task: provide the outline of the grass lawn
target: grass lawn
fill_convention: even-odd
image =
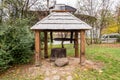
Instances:
[[[86,56],[88,60],[103,62],[104,64],[104,66],[102,71],[104,72],[100,73],[94,70],[90,70],[84,71],[85,70],[75,69],[77,70],[73,73],[74,77],[74,80],[120,80],[120,46],[119,47],[115,47],[115,45],[119,45],[120,44],[113,44],[114,46],[111,45],[111,44],[106,46],[106,43],[105,46],[95,45],[86,45],[87,49],[86,47]],[[67,48],[67,55],[72,56],[74,56],[74,50],[73,45],[65,45],[65,48]],[[53,47],[58,47],[58,48],[61,46],[57,45]]]
[[[89,45],[91,46],[87,46],[86,53],[87,59],[94,60],[92,61],[97,61],[104,62],[104,65],[103,72],[101,73],[98,72],[93,70],[89,71],[91,70],[87,71],[80,70],[78,69],[75,73],[75,80],[120,80],[120,46],[119,48],[117,47],[118,48],[111,47],[99,46],[93,45]]]
[[[74,80],[120,80],[120,46],[116,47],[114,46],[113,48],[110,44],[110,46],[92,45],[86,45],[87,49],[86,47],[86,56],[88,60],[96,61],[101,62],[105,63],[104,64],[103,68],[101,73],[96,71],[97,70],[85,70],[77,69],[73,72],[73,76]],[[25,79],[21,77],[21,79],[19,75],[18,75],[15,77],[13,77],[14,75],[14,73],[9,74],[5,75],[1,78],[0,79],[1,80],[28,80],[30,79]],[[67,48],[67,55],[72,56],[74,56],[74,50],[73,45],[69,44],[71,45],[65,45],[65,48]],[[53,47],[57,48],[61,48],[61,46],[59,45],[55,45],[51,47],[55,48]],[[44,79],[36,78],[33,80],[42,80]],[[115,45],[120,45],[120,44],[112,44]],[[13,78],[14,79],[10,79],[12,76]],[[49,52],[50,54],[50,49]]]

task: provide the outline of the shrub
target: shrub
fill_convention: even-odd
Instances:
[[[30,31],[29,28],[28,24],[26,23],[30,22],[26,19],[22,19],[24,20],[17,19],[19,20],[16,20],[14,24],[8,24],[5,26],[4,27],[8,26],[6,27],[8,28],[4,30],[6,31],[2,31],[2,33],[0,35],[0,69],[3,69],[3,67],[6,68],[10,66],[8,65],[17,64],[21,64],[31,62],[29,61],[33,58],[32,57],[33,52],[31,48],[33,47],[34,43],[33,44],[34,40],[33,42],[33,36]]]
[[[11,57],[10,53],[8,53],[5,51],[1,49],[0,50],[0,72],[6,69],[10,66],[9,63],[13,61],[12,56]]]

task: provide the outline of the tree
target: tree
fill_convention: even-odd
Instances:
[[[33,14],[31,15],[29,11],[29,9],[33,3],[29,5],[29,1],[31,0],[2,0],[0,7],[2,13],[0,15],[1,19],[0,30],[0,71],[1,71],[13,65],[14,64],[18,64],[27,63],[33,58],[31,58],[33,54],[34,45],[33,41],[34,43],[33,35],[31,33],[30,29],[31,23],[35,24],[36,23],[32,23],[36,21]],[[7,19],[4,18],[7,17]],[[42,37],[41,37],[42,39],[44,38]],[[34,0],[36,1],[38,0]]]
[[[101,38],[102,32],[102,31],[107,25],[107,16],[111,15],[109,14],[110,10],[109,9],[112,4],[110,4],[110,0],[102,0],[101,6],[102,4],[100,14],[100,18],[99,22],[100,22],[99,28],[100,30],[100,34],[99,38]]]
[[[117,14],[116,17],[118,29],[118,33],[120,33],[120,5],[117,5],[116,9],[116,13],[114,14]]]
[[[98,27],[96,24],[97,22],[98,21],[93,19],[96,18],[97,18],[98,14],[98,13],[100,6],[99,0],[79,0],[78,3],[78,9],[77,13],[80,14],[91,16],[91,18],[90,19],[86,18],[87,21],[84,22],[86,22],[94,28],[91,30],[90,31],[90,35],[91,41],[90,40],[91,45],[93,42],[93,38],[97,38],[98,34],[97,36],[98,32],[97,33],[98,29],[97,31]],[[95,18],[92,18],[93,17]],[[96,30],[96,31],[95,32],[95,30]],[[95,34],[96,34],[96,35],[95,36]],[[95,42],[96,42],[96,41],[95,40]]]
[[[107,23],[108,23],[106,27],[102,30],[102,34],[107,34],[114,33],[118,33],[118,26],[116,18],[114,18],[112,14],[108,16],[107,19]]]
[[[78,12],[78,13],[83,14],[85,14],[96,17],[97,19],[97,21],[93,23],[92,22],[88,23],[94,28],[90,31],[91,35],[91,44],[93,41],[92,40],[93,38],[97,38],[99,35],[99,39],[100,38],[102,34],[102,30],[107,26],[107,16],[108,16],[110,11],[109,10],[111,3],[110,5],[110,0],[100,0],[102,1],[98,0],[80,0],[78,3],[79,7],[77,8],[79,9]]]

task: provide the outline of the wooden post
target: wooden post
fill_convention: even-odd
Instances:
[[[40,31],[39,30],[35,30],[35,65],[38,66],[40,65],[40,61],[41,59],[40,56],[41,58],[40,53],[41,49],[40,44]]]
[[[70,41],[70,43],[72,43],[73,37],[73,32],[71,32]]]
[[[78,32],[75,32],[75,57],[79,57],[78,48]]]
[[[47,32],[44,32],[44,41],[45,39],[44,44],[44,58],[48,58],[48,37]]]
[[[53,43],[53,36],[51,31],[50,34],[51,43]]]
[[[85,30],[81,30],[80,33],[80,64],[83,65],[81,64],[85,62]]]

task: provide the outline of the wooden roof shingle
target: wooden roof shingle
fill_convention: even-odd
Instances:
[[[92,28],[91,26],[90,26],[86,23],[76,17],[70,13],[68,12],[54,12],[52,13],[37,23],[32,27],[30,28],[33,30],[82,30],[80,29],[88,30]]]

